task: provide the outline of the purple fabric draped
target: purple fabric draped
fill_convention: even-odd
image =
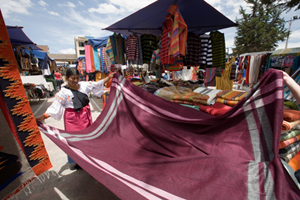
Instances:
[[[300,193],[298,188],[283,166],[278,154],[283,113],[283,86],[282,73],[273,69],[268,69],[257,85],[236,105],[224,115],[214,116],[170,102],[152,94],[134,85],[119,74],[114,75],[108,101],[103,111],[94,123],[85,130],[76,132],[68,132],[44,125],[39,123],[40,129],[63,150],[69,155],[86,171],[122,199],[250,199],[300,199]]]

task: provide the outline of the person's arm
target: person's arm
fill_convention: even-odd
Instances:
[[[114,75],[116,72],[112,72],[114,73],[109,74],[106,78],[102,79],[104,83],[104,84],[110,80]]]
[[[45,113],[39,116],[35,117],[36,121],[42,122],[44,120],[50,117],[51,116],[47,113]]]
[[[38,121],[40,122],[50,117],[52,117],[57,120],[60,120],[62,117],[64,108],[63,103],[64,105],[65,99],[63,94],[60,90],[60,92],[56,94],[55,99],[55,100],[47,109],[45,113],[39,116],[35,117],[36,121]]]
[[[293,96],[300,105],[300,86],[296,83],[294,79],[290,77],[287,73],[283,71],[283,79],[285,84],[289,89]]]

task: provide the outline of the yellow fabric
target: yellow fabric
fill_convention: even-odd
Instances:
[[[225,90],[232,90],[233,88],[233,80],[230,80],[230,75],[233,62],[235,62],[235,57],[232,57],[226,64],[225,68],[222,73],[221,77],[216,77],[216,89]]]

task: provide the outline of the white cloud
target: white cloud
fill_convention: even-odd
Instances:
[[[0,8],[2,13],[4,17],[4,18],[9,17],[9,16],[11,13],[15,13],[28,15],[32,14],[28,11],[28,8],[32,7],[32,2],[29,0],[9,0],[11,1],[4,0],[0,0]]]
[[[83,6],[85,6],[84,3],[83,3],[80,1],[78,1],[78,5],[79,4]]]
[[[75,54],[75,49],[73,48],[67,48],[69,49],[64,49],[58,51],[62,54]]]
[[[67,2],[66,6],[74,8],[75,6],[76,8],[75,4],[71,3],[72,2]]]
[[[110,3],[114,5],[118,6],[125,11],[126,11],[130,12],[135,11],[144,7],[156,1],[157,0],[109,0]]]
[[[89,8],[88,11],[92,13],[95,12],[102,14],[117,13],[121,11],[113,5],[112,4],[102,3],[104,4],[100,4],[99,3],[98,8]]]
[[[59,13],[52,11],[48,11],[48,13],[55,16],[59,16]]]
[[[39,3],[38,4],[44,7],[49,5],[45,2],[46,1],[41,0],[37,2]]]

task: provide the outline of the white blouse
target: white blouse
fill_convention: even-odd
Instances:
[[[64,108],[74,108],[72,98],[74,97],[72,91],[64,87],[61,88],[61,89],[56,95],[55,101],[50,105],[46,111],[46,113],[50,115],[52,117],[57,120],[61,119],[63,114]],[[103,80],[101,80],[97,82],[90,82],[85,81],[79,82],[79,87],[78,91],[79,91],[87,95],[91,92],[95,95],[99,97],[101,97],[103,93],[104,89],[104,84]]]

